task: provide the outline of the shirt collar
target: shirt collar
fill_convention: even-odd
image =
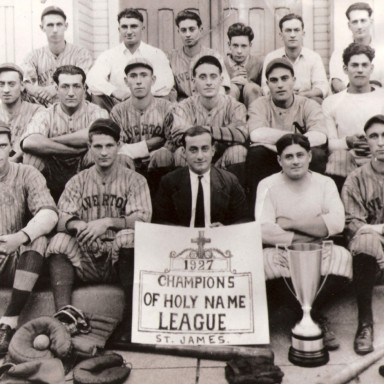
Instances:
[[[132,55],[137,53],[141,53],[141,48],[142,50],[144,45],[143,41],[140,41],[140,43],[137,49],[132,53],[129,50],[125,45],[123,41],[120,45],[120,48],[121,50],[124,54],[128,52],[128,53],[132,54]]]
[[[189,168],[190,176],[196,178],[197,180],[198,176],[203,176],[203,179],[207,179],[208,180],[210,175],[211,169],[210,169],[205,173],[203,175],[199,175],[194,172]]]

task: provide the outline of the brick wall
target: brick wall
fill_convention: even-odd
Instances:
[[[314,0],[313,3],[313,21],[314,25],[313,29],[314,35],[314,40],[313,49],[320,54],[323,60],[327,72],[328,74],[329,61],[331,54],[331,42],[330,19],[330,4],[329,4],[331,0]]]

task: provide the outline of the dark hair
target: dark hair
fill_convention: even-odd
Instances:
[[[368,12],[369,17],[371,17],[373,11],[371,7],[368,3],[364,2],[358,2],[350,5],[347,9],[345,14],[349,21],[350,17],[349,16],[352,11],[359,10],[363,10]]]
[[[139,10],[135,8],[125,8],[118,14],[117,19],[119,23],[122,18],[133,18],[138,20],[143,23],[144,22],[144,18],[141,12],[139,12]]]
[[[342,56],[344,65],[347,66],[352,56],[356,55],[363,54],[367,56],[370,62],[372,62],[375,56],[375,50],[368,45],[356,43],[351,43],[343,52]]]
[[[377,123],[380,124],[384,125],[384,115],[380,114],[372,116],[370,119],[368,119],[364,126],[364,132],[366,132],[372,125]]]
[[[281,137],[276,143],[276,147],[278,155],[280,156],[285,149],[289,146],[295,144],[299,145],[304,148],[308,153],[311,149],[309,141],[307,137],[303,135],[294,133],[295,134],[286,134]]]
[[[92,141],[93,136],[100,135],[106,135],[112,137],[117,143],[120,139],[121,138],[116,138],[116,136],[110,131],[102,127],[95,129],[91,132],[89,132],[88,137],[89,143],[93,142]]]
[[[178,28],[180,23],[180,22],[189,19],[194,20],[197,22],[197,26],[200,27],[201,27],[202,23],[202,21],[198,13],[197,12],[186,9],[181,11],[176,15],[175,22]]]
[[[219,69],[221,75],[222,71],[222,67],[220,61],[214,56],[209,55],[205,55],[205,56],[200,57],[194,65],[192,70],[192,74],[194,78],[196,74],[196,69],[200,66],[204,64],[210,64],[215,66]]]
[[[254,38],[254,34],[252,28],[242,23],[238,22],[233,24],[228,28],[227,35],[230,41],[231,41],[232,37],[239,36],[247,36],[251,43]]]
[[[62,74],[77,75],[81,75],[82,77],[82,82],[83,86],[85,84],[86,76],[85,72],[79,67],[72,65],[64,65],[57,68],[52,77],[54,81],[58,86],[59,84],[59,76]]]
[[[280,19],[279,24],[280,31],[282,31],[283,23],[290,20],[294,20],[296,19],[300,21],[302,26],[303,31],[304,29],[304,24],[303,20],[301,16],[293,13],[291,13],[282,17],[282,19]]]
[[[200,126],[194,126],[189,128],[183,133],[183,134],[181,142],[182,142],[182,145],[185,149],[186,145],[186,137],[193,137],[201,135],[207,133],[211,136],[211,142],[212,146],[214,144],[214,140],[211,132],[209,128],[208,127]]]

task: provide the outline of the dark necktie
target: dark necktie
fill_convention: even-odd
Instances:
[[[195,227],[205,227],[205,219],[204,200],[204,194],[202,185],[201,180],[203,176],[198,176],[198,190],[196,202],[195,219]]]

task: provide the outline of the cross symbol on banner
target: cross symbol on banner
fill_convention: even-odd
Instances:
[[[211,242],[211,239],[207,238],[204,237],[204,231],[199,231],[199,237],[195,239],[191,239],[192,244],[193,243],[196,243],[198,246],[198,258],[202,259],[203,257],[204,259],[204,245]]]

